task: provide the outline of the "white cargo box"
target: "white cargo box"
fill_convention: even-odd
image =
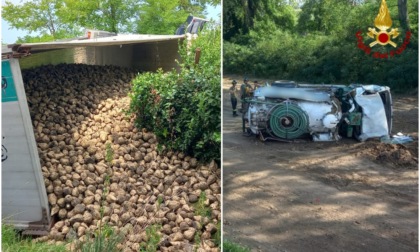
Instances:
[[[12,224],[19,229],[25,229],[25,232],[39,235],[46,234],[50,226],[51,221],[47,197],[36,144],[30,116],[20,68],[18,59],[11,59],[7,60],[2,60],[2,168],[2,222]]]
[[[51,219],[48,201],[30,115],[22,78],[21,69],[25,69],[49,64],[72,63],[95,65],[113,65],[136,68],[146,71],[154,71],[160,68],[167,71],[177,67],[176,60],[179,60],[178,45],[180,40],[185,39],[185,35],[136,35],[132,34],[81,40],[77,39],[64,41],[40,43],[32,43],[3,46],[2,51],[2,76],[2,197],[2,222],[13,224],[18,229],[24,229],[26,234],[46,235],[51,225]]]

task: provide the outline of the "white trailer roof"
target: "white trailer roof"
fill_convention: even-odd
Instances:
[[[185,38],[185,35],[165,35],[131,34],[119,34],[119,35],[108,37],[92,38],[94,39],[81,38],[69,40],[61,41],[48,42],[38,43],[25,43],[19,44],[19,47],[29,47],[31,52],[42,51],[54,49],[58,49],[78,47],[93,46],[100,46],[119,45],[134,44],[152,42],[156,42],[172,40],[176,40]],[[11,51],[3,46],[2,51],[3,54]],[[12,45],[14,44],[6,46],[10,48],[16,45]]]

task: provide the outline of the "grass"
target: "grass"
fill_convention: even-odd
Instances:
[[[211,217],[211,210],[207,207],[205,206],[206,196],[205,192],[203,190],[200,194],[198,201],[194,204],[195,214],[196,215],[204,217]],[[194,252],[195,251],[196,252],[200,246],[201,240],[201,236],[202,232],[201,230],[197,230],[197,231],[194,238],[195,248]]]
[[[5,252],[63,252],[67,251],[65,245],[61,245],[49,244],[45,242],[33,242],[31,238],[22,238],[16,230],[12,226],[3,224],[2,227],[2,245],[1,250]],[[120,251],[116,246],[124,239],[123,234],[115,232],[114,228],[105,223],[104,225],[101,221],[98,231],[86,234],[86,241],[80,244],[76,250],[78,252],[115,252]],[[110,183],[110,175],[105,174],[104,189],[102,195],[101,210],[101,220],[103,216],[103,208]],[[106,146],[106,156],[105,158],[108,165],[111,166],[113,161],[114,152],[109,143]],[[155,243],[155,238],[151,240]],[[152,251],[151,249],[146,251]]]
[[[251,252],[251,250],[249,248],[241,246],[241,245],[225,240],[223,243],[223,252]]]
[[[160,196],[158,196],[157,201],[157,210],[159,210],[161,205],[163,202],[163,198]]]
[[[12,226],[8,225],[2,224],[2,243],[1,250],[4,252],[57,252],[66,251],[65,245],[59,245],[49,244],[45,242],[36,242],[38,243],[32,242],[32,238],[22,238],[18,233]]]
[[[161,226],[156,224],[155,224],[147,227],[146,230],[147,241],[141,243],[140,251],[145,252],[153,252],[157,251],[158,246],[161,238],[161,234],[160,236],[159,231],[161,228]]]
[[[212,235],[211,238],[214,242],[218,248],[221,248],[221,224],[219,221],[217,224],[217,232]],[[194,238],[195,248],[194,252],[195,251],[198,251],[199,246],[200,248],[201,238],[201,234],[202,234],[201,230],[197,230],[197,231]]]
[[[194,251],[196,252],[200,246],[201,240],[201,234],[202,234],[201,230],[197,230],[194,237],[195,248]]]
[[[120,250],[117,248],[117,244],[122,241],[123,235],[115,233],[114,229],[106,224],[100,227],[100,231],[95,234],[93,238],[87,233],[87,240],[81,244],[79,251],[84,252],[104,252],[102,251],[111,252],[116,252]]]
[[[216,245],[216,246],[220,248],[221,246],[221,223],[220,220],[217,224],[217,232],[212,235],[212,239],[213,239]]]
[[[106,197],[109,191],[110,181],[110,176],[107,172],[105,175],[104,186],[102,193],[100,212],[99,228],[94,234],[86,233],[86,241],[81,244],[78,251],[85,252],[102,252],[104,251],[109,252],[120,251],[117,248],[118,243],[123,242],[124,234],[115,232],[114,228],[110,226],[106,223],[102,223],[102,219],[104,216],[104,206],[106,201]],[[105,160],[110,168],[113,162],[114,156],[114,151],[109,142],[106,145]]]
[[[114,156],[114,150],[112,148],[111,143],[107,142],[106,145],[105,161],[106,161],[109,166],[111,166],[113,162]]]
[[[200,216],[205,217],[211,218],[211,211],[210,207],[206,206],[205,203],[207,199],[206,194],[203,190],[199,195],[198,201],[194,204],[195,214]],[[219,221],[217,224],[217,232],[213,234],[211,238],[215,242],[216,246],[220,248],[221,246],[221,225]],[[197,251],[200,246],[201,240],[201,234],[202,234],[201,230],[197,230],[197,231],[194,238],[195,247],[195,251]]]
[[[207,200],[206,195],[204,191],[203,190],[200,194],[198,201],[194,204],[195,212],[195,214],[204,217],[211,217],[211,210],[209,207],[205,206],[206,198]]]

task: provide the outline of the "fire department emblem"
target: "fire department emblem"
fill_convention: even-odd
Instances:
[[[374,23],[376,28],[369,28],[368,27],[369,32],[366,34],[370,37],[376,39],[375,41],[370,43],[369,46],[372,47],[379,44],[384,46],[388,44],[396,48],[397,44],[391,40],[391,36],[394,40],[399,35],[398,28],[393,28],[390,32],[386,31],[392,26],[392,22],[388,8],[385,0],[382,0],[378,15],[375,19]],[[378,32],[376,27],[380,30]]]

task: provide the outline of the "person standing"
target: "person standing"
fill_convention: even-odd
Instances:
[[[252,95],[253,89],[251,85],[250,83],[249,85],[249,81],[245,76],[244,81],[244,83],[242,84],[240,89],[241,93],[241,113],[245,114],[247,112],[249,103],[247,103],[246,98],[251,97]]]
[[[232,81],[232,85],[229,89],[230,96],[232,107],[233,113],[233,117],[234,117],[238,116],[236,108],[237,108],[237,99],[236,95],[237,91],[236,87],[237,81],[235,80]]]
[[[251,84],[250,86],[249,81],[245,76],[244,81],[244,82],[241,86],[241,99],[242,101],[246,98],[251,96],[253,94],[251,94],[253,90]]]
[[[254,82],[254,88],[253,86],[254,92],[258,87],[259,89],[260,85],[256,79]]]
[[[245,126],[247,121],[246,116],[249,106],[249,101],[248,103],[247,99],[252,96],[253,92],[253,88],[252,87],[250,83],[249,85],[249,81],[245,76],[244,81],[244,82],[241,86],[241,103],[242,121],[242,125],[243,133],[246,135],[248,135],[246,131],[246,127]]]

